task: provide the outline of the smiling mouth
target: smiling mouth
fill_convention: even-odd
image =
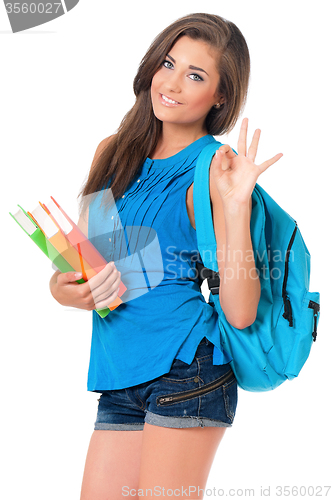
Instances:
[[[160,94],[162,101],[164,101],[164,102],[169,104],[178,105],[178,104],[180,105],[181,103],[170,98],[164,95],[165,94]]]

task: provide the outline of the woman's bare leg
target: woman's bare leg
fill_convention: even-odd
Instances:
[[[166,499],[175,498],[203,499],[203,491],[198,492],[198,487],[204,490],[216,451],[225,432],[225,427],[202,427],[178,429],[155,426],[144,423],[141,464],[138,488],[144,489],[144,498],[160,498],[163,486]],[[153,489],[157,488],[155,496],[145,495],[147,489]],[[196,491],[192,488],[196,487]]]
[[[122,488],[126,487],[138,489],[140,462],[142,445],[143,431],[122,431],[98,430],[93,432],[90,443],[87,455],[83,478],[81,494],[81,500],[114,500],[125,498],[122,493]],[[135,499],[135,496],[130,496],[131,500]]]

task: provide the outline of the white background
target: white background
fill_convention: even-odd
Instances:
[[[96,414],[98,394],[87,393],[86,383],[91,335],[91,313],[62,307],[49,294],[48,283],[53,271],[49,262],[8,215],[19,204],[29,211],[52,195],[74,219],[77,213],[76,198],[88,172],[96,148],[100,141],[115,132],[122,118],[134,103],[132,83],[140,61],[155,36],[170,23],[185,14],[203,11],[218,14],[234,22],[244,34],[251,54],[252,68],[249,98],[244,115],[249,117],[250,136],[256,128],[262,128],[258,163],[281,151],[285,156],[263,174],[259,182],[297,222],[312,256],[311,291],[320,291],[322,308],[317,341],[299,377],[270,393],[256,394],[240,391],[238,410],[233,428],[228,430],[218,450],[206,488],[253,488],[259,499],[261,486],[269,488],[273,498],[276,486],[322,486],[330,484],[331,414],[331,344],[329,320],[330,302],[331,163],[329,150],[331,139],[330,19],[327,1],[278,1],[202,0],[121,2],[81,0],[73,10],[53,22],[13,35],[4,8],[0,4],[1,93],[1,140],[0,157],[2,173],[1,220],[2,237],[1,252],[3,290],[1,294],[1,434],[2,476],[0,497],[6,500],[29,498],[36,500],[78,499],[86,453]],[[222,140],[237,148],[239,122],[234,131]]]

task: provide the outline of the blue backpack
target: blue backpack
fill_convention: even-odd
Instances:
[[[222,144],[217,141],[206,146],[200,154],[195,170],[193,195],[197,241],[202,263],[197,266],[201,280],[207,278],[210,291],[209,300],[210,305],[214,306],[219,316],[219,324],[222,346],[233,358],[231,365],[240,387],[248,391],[266,391],[274,389],[287,379],[291,380],[298,375],[310,353],[312,342],[316,340],[320,309],[320,293],[308,291],[310,274],[310,255],[295,221],[256,183],[252,196],[252,212],[250,226],[257,273],[260,279],[261,293],[256,320],[252,325],[241,330],[234,327],[228,323],[219,303],[219,276],[216,255],[217,246],[215,237],[210,203],[209,182],[209,169],[213,155]]]

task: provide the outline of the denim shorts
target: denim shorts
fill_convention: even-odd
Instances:
[[[208,426],[213,427],[231,427],[234,419],[237,403],[237,382],[230,364],[214,365],[212,363],[214,345],[204,337],[198,347],[193,361],[190,365],[175,358],[169,372],[148,382],[122,389],[103,391],[99,399],[97,417],[94,430],[142,430],[145,422],[149,424],[165,427],[177,428],[200,427]]]

